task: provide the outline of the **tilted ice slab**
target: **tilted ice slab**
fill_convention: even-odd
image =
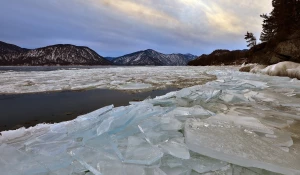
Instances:
[[[165,88],[168,86],[177,87],[181,88],[204,83],[213,79],[215,77],[205,73],[209,68],[192,67],[178,66],[180,67],[119,67],[83,69],[69,70],[41,71],[19,72],[9,71],[0,73],[0,94],[23,93],[43,92],[50,91],[76,90],[100,88],[136,91],[137,90],[143,91],[148,90]]]
[[[85,115],[80,116],[74,120],[55,124],[40,124],[34,127],[2,132],[0,136],[0,169],[2,174],[10,174],[39,175],[43,174],[60,175],[94,175],[108,175],[112,174],[121,175],[165,175],[176,174],[180,175],[201,174],[286,174],[300,174],[300,162],[299,157],[300,147],[296,139],[300,138],[298,121],[300,116],[299,81],[286,78],[274,77],[238,72],[227,67],[221,67],[217,70],[214,66],[208,73],[218,76],[218,80],[184,89],[151,99],[147,99],[141,102],[130,102],[129,106],[116,107],[108,106]],[[114,80],[110,82],[114,87],[127,82],[125,75],[123,80]],[[134,68],[132,73],[139,73],[138,68]],[[137,84],[130,84],[130,89]],[[158,79],[162,82],[167,80]],[[207,70],[208,66],[202,69]]]
[[[190,119],[186,122],[185,129],[185,135],[187,146],[192,150],[200,154],[204,155],[235,164],[246,167],[253,167],[262,168],[267,170],[284,174],[300,174],[300,159],[296,156],[285,152],[274,146],[270,146],[269,144],[258,138],[256,134],[250,132],[244,131],[236,126],[225,122],[212,121],[208,119],[203,121],[194,119]]]

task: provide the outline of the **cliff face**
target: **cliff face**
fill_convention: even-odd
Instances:
[[[300,63],[300,29],[299,31],[288,37],[284,38],[280,40],[274,40],[267,43],[263,43],[256,46],[251,49],[250,50],[250,62],[264,64],[275,64],[279,62],[286,61],[291,61]]]
[[[299,63],[300,59],[300,38],[294,38],[296,39],[292,39],[282,42],[280,42],[275,49],[275,52],[281,55],[283,55],[292,60],[298,61]]]

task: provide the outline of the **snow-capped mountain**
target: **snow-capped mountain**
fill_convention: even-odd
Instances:
[[[0,54],[0,65],[108,65],[112,63],[105,59],[94,51],[87,47],[70,45],[61,44],[30,50],[21,50],[18,52],[12,52],[4,54]]]
[[[22,48],[18,46],[11,44],[0,41],[0,54],[16,53],[26,51],[28,51],[28,49]]]
[[[121,65],[147,65],[166,66],[178,66],[187,65],[188,62],[196,58],[196,56],[189,54],[163,54],[158,52],[154,50],[148,49],[149,50],[140,51],[129,54],[119,57],[115,58],[113,61],[114,64]]]

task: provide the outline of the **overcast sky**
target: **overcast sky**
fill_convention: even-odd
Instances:
[[[103,56],[119,56],[140,50],[153,49],[163,53],[191,53],[196,55],[200,55],[204,53],[209,53],[216,49],[246,49],[246,44],[244,38],[244,34],[248,31],[254,32],[258,39],[261,29],[262,19],[258,16],[263,13],[269,13],[271,10],[271,0],[0,0],[0,40],[21,46],[27,48],[34,48],[57,44],[70,44],[87,46],[94,50]]]

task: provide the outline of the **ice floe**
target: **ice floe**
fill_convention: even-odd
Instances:
[[[281,77],[275,77],[239,72],[234,69],[221,67],[211,69],[207,73],[217,76],[218,80],[209,82],[203,85],[193,86],[152,99],[147,99],[141,102],[131,102],[129,106],[118,107],[108,106],[85,115],[80,116],[74,120],[55,124],[41,124],[27,129],[23,128],[13,131],[4,131],[0,137],[0,169],[2,174],[44,175],[48,174],[55,175],[150,175],[173,175],[222,174],[227,175],[282,174],[293,175],[300,174],[300,131],[298,122],[300,117],[299,81]]]
[[[144,91],[165,88],[169,86],[181,88],[199,84],[202,84],[215,78],[214,76],[208,75],[205,73],[209,68],[191,67],[187,69],[184,65],[177,67],[110,67],[87,69],[64,70],[46,71],[24,71],[22,72],[8,71],[0,73],[0,94],[23,93],[43,92],[50,91],[76,90],[93,89],[97,88],[114,89],[132,91]]]

